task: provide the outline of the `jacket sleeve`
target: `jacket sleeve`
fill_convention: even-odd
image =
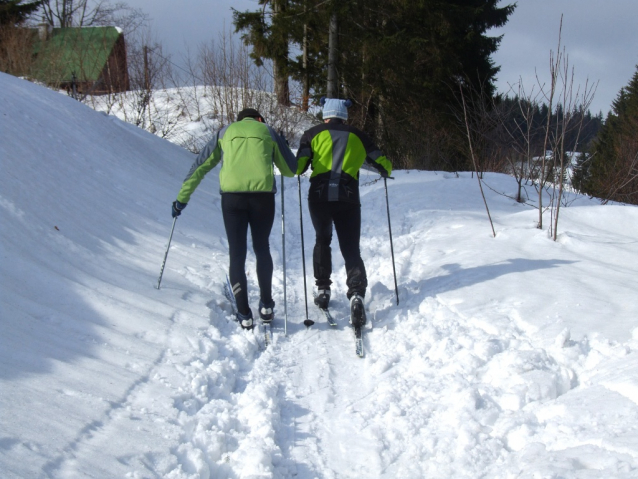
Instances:
[[[298,162],[285,140],[279,135],[269,126],[268,128],[275,144],[274,161],[281,174],[288,177],[294,176],[297,169],[297,164]]]
[[[391,175],[392,169],[392,164],[367,135],[363,134],[361,137],[366,153],[366,157],[365,162],[375,168],[381,176],[387,177]]]
[[[222,157],[222,153],[219,141],[220,132],[218,130],[212,140],[207,143],[196,158],[177,196],[177,200],[182,203],[188,203],[192,194],[205,176],[210,171],[218,164]]]
[[[296,174],[301,175],[307,170],[311,163],[313,155],[311,147],[311,139],[309,134],[305,132],[302,137],[300,141],[300,145],[296,155],[298,163]]]
[[[378,171],[381,176],[388,177],[392,174],[392,165],[385,155],[382,154],[380,150],[377,149],[367,153],[366,162],[372,166]]]

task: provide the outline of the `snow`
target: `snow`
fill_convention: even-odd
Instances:
[[[476,179],[469,173],[398,171],[388,185],[400,304],[396,306],[383,183],[370,173],[362,174],[362,252],[370,280],[366,302],[372,327],[365,331],[366,358],[357,358],[347,320],[344,265],[335,243],[332,310],[340,326],[331,331],[313,306],[308,313],[317,324],[306,330],[297,179],[285,179],[288,335],[284,336],[280,195],[271,242],[277,310],[274,345],[265,350],[260,332],[243,332],[232,319],[222,289],[228,261],[216,172],[209,174],[178,219],[160,289],[155,288],[171,228],[170,207],[194,156],[169,142],[42,87],[0,73],[0,210],[1,234],[0,397],[0,476],[4,478],[456,478],[638,478],[638,305],[635,299],[638,273],[638,209],[569,195],[569,206],[560,209],[558,242],[536,227],[537,210],[507,198],[516,186],[506,175],[486,174],[486,196],[497,234],[493,238]],[[310,273],[313,232],[304,200],[303,217],[307,268]],[[254,256],[250,252],[247,264],[252,306],[257,306]]]

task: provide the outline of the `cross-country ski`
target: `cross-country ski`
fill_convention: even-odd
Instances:
[[[319,309],[323,315],[327,322],[331,327],[337,327],[338,325],[337,321],[335,320],[330,311],[328,308],[319,308]]]

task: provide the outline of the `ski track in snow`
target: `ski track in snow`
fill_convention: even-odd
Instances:
[[[564,336],[557,339],[556,355],[535,340],[531,330],[516,310],[493,303],[490,317],[467,315],[458,309],[459,299],[446,299],[445,291],[463,286],[464,282],[444,277],[412,286],[417,294],[410,294],[410,286],[400,291],[404,304],[394,309],[392,291],[371,280],[370,292],[376,308],[369,309],[376,327],[366,330],[365,343],[369,354],[365,360],[354,357],[353,336],[343,313],[348,305],[337,285],[345,281],[341,261],[335,256],[335,281],[333,310],[340,326],[332,330],[310,303],[309,315],[318,322],[307,331],[301,324],[304,313],[302,284],[288,285],[289,295],[298,299],[289,303],[289,336],[283,338],[281,310],[275,328],[275,345],[263,352],[259,332],[238,334],[253,344],[254,363],[247,362],[235,372],[237,386],[228,392],[244,407],[229,414],[237,417],[232,440],[224,439],[227,449],[211,456],[210,445],[184,433],[181,467],[188,472],[188,458],[194,456],[207,463],[214,478],[215,465],[228,460],[230,471],[241,471],[239,478],[262,474],[275,477],[457,477],[496,477],[499,470],[492,465],[508,460],[505,451],[523,451],[535,437],[542,437],[555,426],[541,413],[543,404],[555,400],[580,384],[576,370],[564,357],[564,350],[575,349],[579,355],[590,347],[587,341],[574,343]],[[369,230],[363,255],[367,258],[381,258],[388,244]],[[197,407],[190,412],[194,422],[182,423],[197,431],[211,428],[208,416],[202,421]],[[414,238],[399,247],[405,256],[422,255]],[[204,394],[199,400],[191,392],[181,404],[215,402],[218,397]],[[599,442],[593,445],[581,440],[576,447],[589,445],[606,452],[619,452]],[[249,280],[252,304],[257,302],[255,281]],[[420,240],[423,249],[437,237],[431,233]],[[219,305],[211,307],[211,319],[220,320]],[[403,218],[403,231],[414,229],[409,218]],[[300,269],[299,261],[289,260],[290,270]],[[258,417],[245,416],[252,403]],[[450,252],[433,251],[432,255],[443,257]],[[252,272],[255,263],[248,259],[247,270]],[[422,295],[424,287],[432,290],[432,295]],[[199,282],[203,284],[215,279],[202,277]],[[199,268],[189,268],[191,276]]]

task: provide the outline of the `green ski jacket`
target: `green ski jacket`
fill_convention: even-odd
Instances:
[[[222,165],[219,175],[221,193],[251,193],[276,192],[273,163],[277,166],[283,176],[293,177],[297,169],[297,160],[285,141],[269,126],[248,116],[241,121],[232,123],[218,131],[210,142],[202,149],[192,166],[177,196],[177,200],[182,203],[188,203],[192,194],[207,173],[221,161]]]

